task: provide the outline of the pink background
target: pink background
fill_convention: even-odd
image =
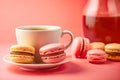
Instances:
[[[67,29],[72,31],[75,37],[76,36],[83,36],[82,26],[81,22],[81,14],[84,6],[87,0],[0,0],[0,46],[0,80],[120,80],[120,75],[119,77],[120,71],[120,63],[118,62],[107,61],[105,64],[92,64],[88,63],[86,59],[75,59],[75,58],[70,62],[61,66],[59,69],[51,71],[45,72],[32,72],[26,71],[19,69],[19,67],[11,65],[7,63],[6,63],[2,60],[3,56],[4,56],[9,53],[9,46],[16,43],[15,34],[15,28],[19,26],[26,25],[51,25],[56,25],[60,26],[64,29]]]
[[[66,29],[70,30],[74,33],[75,37],[76,35],[80,35],[82,36],[81,21],[81,15],[83,7],[86,1],[87,0],[0,0],[0,28],[1,26],[0,33],[0,44],[5,44],[3,43],[9,44],[7,43],[11,44],[15,43],[15,28],[19,26],[26,25],[56,25],[60,26],[64,29]]]

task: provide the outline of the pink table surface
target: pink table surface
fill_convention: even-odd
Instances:
[[[65,64],[61,65],[58,69],[50,71],[27,71],[20,69],[20,67],[12,65],[7,63],[2,60],[3,56],[4,56],[9,53],[9,45],[1,45],[0,48],[0,65],[1,63],[0,70],[0,80],[120,80],[120,62],[107,61],[105,64],[95,64],[87,63],[89,62],[85,59],[79,59],[73,58],[72,61]],[[69,50],[66,52],[70,52]]]

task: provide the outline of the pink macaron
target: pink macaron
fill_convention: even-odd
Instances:
[[[88,38],[76,37],[75,38],[73,41],[71,48],[71,53],[75,55],[76,58],[85,58],[86,56],[86,54],[89,49],[89,44],[90,42]]]
[[[98,49],[92,49],[94,50],[89,50],[87,53],[87,60],[91,63],[102,63],[106,62],[107,58],[106,60],[106,55],[105,51]]]
[[[63,61],[66,57],[66,53],[64,51],[65,48],[63,44],[59,43],[51,43],[53,44],[48,44],[40,48],[39,52],[41,56],[41,58],[43,62],[48,64],[51,63],[57,63]]]

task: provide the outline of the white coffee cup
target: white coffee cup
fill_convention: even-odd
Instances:
[[[62,30],[62,28],[58,26],[44,25],[33,25],[29,26],[25,26],[17,27],[16,30],[16,35],[17,43],[20,44],[25,44],[30,45],[34,47],[35,47],[36,52],[35,55],[35,60],[36,62],[40,62],[39,48],[47,44],[52,43],[58,43],[61,38],[64,34],[69,34],[70,38],[70,40],[66,46],[64,47],[67,48],[71,45],[71,44],[73,40],[73,35],[71,31],[67,30]]]

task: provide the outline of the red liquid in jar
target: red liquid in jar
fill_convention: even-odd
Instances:
[[[83,16],[83,28],[85,37],[88,37],[89,38],[91,42],[96,41],[101,41],[107,43],[117,42],[120,43],[120,16],[118,17],[119,16],[115,17],[116,16],[110,17],[109,16],[107,17],[102,16],[104,17],[97,16],[99,17],[95,16]]]

